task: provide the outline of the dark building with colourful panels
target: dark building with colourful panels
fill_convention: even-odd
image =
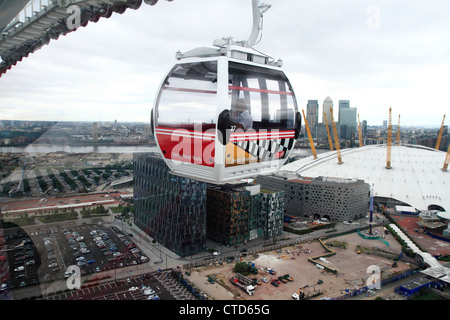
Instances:
[[[370,198],[370,186],[362,180],[325,177],[310,178],[304,177],[276,175],[270,175],[266,176],[258,176],[256,180],[261,186],[261,188],[270,188],[273,190],[281,190],[285,192],[284,198],[285,202],[284,210],[287,214],[300,217],[305,217],[317,219],[322,218],[326,218],[332,221],[336,221],[355,220],[363,217],[368,213]]]
[[[208,185],[207,190],[207,237],[224,245],[238,245],[257,238],[270,238],[282,235],[283,229],[284,203],[284,193],[279,191],[273,191],[265,189],[261,189],[259,185],[243,183],[244,184]]]
[[[134,170],[134,199],[135,211],[134,218],[135,224],[151,237],[172,251],[181,256],[191,255],[206,250],[206,183],[170,174],[168,167],[158,155],[149,153],[133,154]]]
[[[249,241],[249,214],[251,210],[251,200],[250,191],[241,189],[239,190],[232,186],[228,185],[208,185],[207,192],[207,230],[208,238],[225,245],[238,245]]]

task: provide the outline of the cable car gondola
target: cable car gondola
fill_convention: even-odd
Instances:
[[[176,56],[177,62],[166,75],[159,89],[151,117],[152,128],[159,151],[172,173],[197,180],[218,184],[275,172],[284,164],[293,148],[300,131],[301,120],[292,86],[281,68],[282,64],[280,60],[276,61],[264,54],[251,48],[259,37],[262,15],[270,6],[260,5],[258,0],[253,0],[254,21],[252,34],[247,41],[234,42],[231,37],[215,40],[212,47],[202,47],[184,53],[178,52]]]

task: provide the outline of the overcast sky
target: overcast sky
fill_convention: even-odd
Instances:
[[[307,99],[316,99],[321,106],[328,95],[334,100],[336,121],[338,100],[350,100],[350,106],[357,108],[361,120],[367,120],[369,125],[381,125],[383,120],[387,120],[391,106],[394,125],[401,114],[401,125],[440,125],[443,117],[449,108],[447,94],[450,83],[450,0],[264,0],[273,6],[264,16],[263,38],[255,48],[283,61],[285,71],[293,84],[300,110],[306,110]],[[175,0],[171,3],[161,0],[154,6],[142,5],[139,10],[128,10],[122,15],[116,13],[109,19],[103,19],[51,42],[22,61],[0,78],[0,119],[70,121],[148,121],[158,87],[163,77],[175,62],[175,53],[203,46],[211,46],[214,39],[231,36],[236,40],[246,40],[250,36],[252,21],[251,0]]]

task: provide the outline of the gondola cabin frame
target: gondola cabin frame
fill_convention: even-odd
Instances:
[[[273,63],[268,57],[252,49],[233,45],[226,45],[219,48],[199,48],[185,54],[177,54],[178,61],[169,71],[160,85],[151,118],[153,133],[161,155],[173,174],[211,183],[219,184],[277,172],[290,155],[300,131],[301,119],[293,89],[288,79],[277,62]],[[243,124],[250,122],[250,127]]]

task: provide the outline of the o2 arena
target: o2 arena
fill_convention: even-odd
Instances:
[[[321,176],[336,177],[349,179],[353,178],[362,179],[372,187],[373,197],[383,203],[387,202],[391,204],[410,206],[420,211],[429,210],[450,211],[450,172],[442,169],[447,153],[430,148],[416,145],[391,145],[390,166],[388,170],[387,162],[388,146],[378,144],[349,149],[344,149],[340,151],[342,163],[339,163],[336,150],[318,154],[316,158],[312,156],[295,161],[282,167],[280,173],[286,172],[295,173],[301,176],[314,178]]]

